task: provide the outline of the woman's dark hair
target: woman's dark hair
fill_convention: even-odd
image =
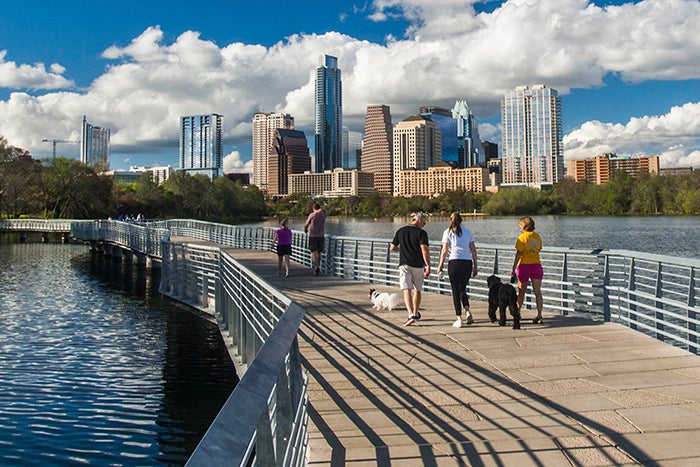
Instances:
[[[462,218],[459,212],[453,212],[450,217],[450,223],[449,230],[455,233],[459,237],[461,237],[462,233],[461,222],[462,224]]]

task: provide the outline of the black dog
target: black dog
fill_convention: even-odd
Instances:
[[[506,308],[508,308],[514,320],[513,329],[520,329],[520,312],[517,306],[517,293],[515,289],[512,285],[506,283],[502,283],[499,277],[492,275],[487,278],[487,284],[489,289],[488,296],[488,314],[492,323],[496,322],[496,309],[499,309],[500,318],[499,325],[506,326]]]

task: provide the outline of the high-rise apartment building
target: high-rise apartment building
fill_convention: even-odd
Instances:
[[[441,162],[442,141],[440,129],[436,123],[427,118],[420,115],[413,115],[398,123],[393,131],[393,195],[400,195],[400,171],[408,169],[424,170]]]
[[[502,103],[502,186],[529,186],[539,188],[552,185],[560,181],[564,176],[562,133],[562,112],[561,101],[557,91],[541,84],[530,87],[522,86],[506,93]]]
[[[210,115],[186,116],[180,117],[180,169],[184,170],[191,175],[204,174],[213,180],[221,175],[223,152],[222,138],[223,134],[223,116],[215,113]]]
[[[263,192],[268,192],[268,171],[270,151],[273,145],[277,128],[294,130],[294,117],[288,114],[267,112],[267,113],[260,112],[253,115],[253,137],[252,141],[253,163],[253,183]]]
[[[81,139],[80,158],[81,162],[87,165],[95,167],[103,171],[108,171],[110,163],[110,129],[92,125],[88,123],[84,115],[82,123]]]
[[[321,55],[319,65],[316,69],[315,90],[315,167],[317,173],[342,167],[342,94],[341,71],[338,67],[338,58],[328,55]]]
[[[289,179],[291,174],[300,174],[311,170],[311,162],[307,140],[306,136],[302,131],[278,128],[275,132],[272,146],[270,151],[268,167],[268,194],[272,196],[284,196],[290,193],[289,188]]]
[[[390,109],[388,105],[367,105],[367,110],[365,124],[360,167],[363,171],[372,173],[374,177],[374,187],[377,192],[393,194],[393,130]]]

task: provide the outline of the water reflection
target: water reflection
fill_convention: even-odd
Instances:
[[[157,293],[158,278],[123,263],[88,254],[83,246],[52,244],[2,244],[0,250],[0,372],[0,465],[71,465],[77,462],[96,464],[183,464],[194,449],[236,383],[233,367],[215,325],[174,304]]]

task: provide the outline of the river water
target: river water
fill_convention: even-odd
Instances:
[[[619,249],[700,259],[700,217],[669,217],[665,216],[651,217],[582,217],[560,216],[533,216],[536,223],[536,230],[542,238],[545,246],[591,249]],[[408,222],[408,218],[386,218],[372,219],[328,217],[325,231],[329,235],[386,239],[391,240],[396,229]],[[518,228],[518,217],[465,217],[462,225],[471,230],[475,237],[477,246],[481,244],[513,245],[520,232]],[[449,224],[447,217],[431,217],[425,227],[431,243],[439,244],[442,233]],[[290,229],[303,230],[304,219],[290,219]],[[263,225],[276,225],[275,221],[267,221]]]
[[[216,326],[157,294],[158,276],[100,256],[92,257],[83,245],[0,243],[0,415],[0,465],[183,465],[236,385],[235,371]]]

